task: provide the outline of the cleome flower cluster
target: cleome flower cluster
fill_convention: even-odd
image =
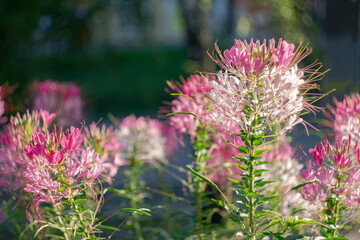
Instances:
[[[304,122],[299,116],[302,110],[313,111],[317,109],[310,104],[312,98],[317,97],[306,94],[310,89],[316,89],[318,86],[314,83],[321,74],[311,68],[318,64],[315,63],[305,68],[299,68],[298,63],[309,54],[311,50],[300,45],[295,49],[294,45],[280,39],[276,45],[274,39],[270,39],[267,44],[265,40],[261,45],[260,41],[247,43],[246,41],[235,40],[234,46],[222,53],[216,45],[216,50],[217,54],[213,54],[212,58],[223,70],[216,73],[216,80],[210,81],[210,84],[213,88],[208,95],[212,100],[215,105],[214,110],[211,114],[212,118],[222,124],[226,119],[230,119],[235,122],[243,132],[249,132],[255,128],[261,128],[266,126],[271,127],[276,125],[283,124],[280,134],[283,134],[297,124]],[[256,126],[252,126],[255,117],[260,118],[260,123]]]

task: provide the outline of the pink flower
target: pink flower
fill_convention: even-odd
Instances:
[[[185,80],[181,78],[181,83],[175,82],[167,82],[171,90],[178,94],[183,94],[176,97],[177,98],[169,103],[169,109],[165,109],[164,112],[186,112],[194,114],[200,118],[203,122],[209,122],[208,109],[207,111],[206,106],[209,102],[209,100],[206,96],[207,93],[209,93],[212,87],[209,85],[210,76],[192,75]],[[170,126],[178,132],[182,137],[182,134],[187,133],[193,138],[195,137],[197,129],[202,123],[199,119],[192,115],[184,114],[177,114],[169,117],[169,122]]]
[[[81,92],[78,86],[73,83],[64,83],[49,80],[40,83],[34,82],[31,87],[30,91],[32,95],[32,102],[31,107],[35,110],[41,110],[41,109],[56,113],[57,119],[62,126],[68,126],[72,124],[78,124],[82,119],[82,112],[83,104],[81,98]]]
[[[131,161],[139,161],[148,163],[156,165],[160,163],[167,163],[166,154],[167,152],[165,148],[167,141],[172,141],[168,137],[170,135],[165,135],[167,132],[167,127],[163,124],[157,120],[146,117],[141,117],[137,118],[133,115],[130,115],[122,120],[116,131],[117,140],[125,145],[120,149],[121,157],[127,160],[129,165]]]
[[[124,145],[118,141],[113,127],[107,127],[104,123],[101,128],[96,125],[96,123],[92,123],[89,128],[85,127],[85,144],[93,149],[98,153],[100,157],[100,161],[103,167],[109,171],[109,176],[114,177],[117,172],[119,167],[126,165],[126,161],[121,157],[120,150]],[[110,179],[108,179],[108,180],[110,184]]]
[[[302,176],[306,181],[317,179],[318,182],[306,185],[303,188],[302,194],[305,199],[315,203],[316,204],[325,207],[326,205],[325,199],[332,196],[332,194],[337,194],[337,199],[343,204],[349,207],[350,210],[358,206],[360,194],[358,190],[360,187],[360,166],[355,153],[359,151],[358,146],[351,143],[351,139],[341,141],[336,141],[335,145],[332,145],[326,140],[309,151],[313,156],[316,163],[315,165],[311,160],[307,164],[307,168],[301,171]]]
[[[219,71],[215,80],[211,80],[209,84],[213,87],[207,95],[211,98],[212,110],[210,114],[212,120],[216,121],[220,124],[228,120],[235,122],[242,132],[247,132],[274,126],[283,125],[278,134],[283,134],[294,126],[299,123],[305,123],[299,116],[301,112],[305,109],[312,112],[319,109],[308,103],[319,96],[309,94],[305,95],[302,91],[307,92],[311,89],[317,88],[317,85],[312,83],[321,75],[315,70],[311,69],[316,63],[302,69],[298,69],[298,63],[309,54],[312,50],[299,46],[296,50],[294,45],[280,39],[275,47],[275,39],[270,39],[267,44],[265,40],[261,45],[259,41],[247,43],[246,41],[235,40],[234,46],[229,50],[225,50],[223,55],[215,44],[217,55],[212,56],[213,60],[225,71]],[[263,120],[254,125],[253,121],[261,117]]]
[[[360,95],[357,93],[350,95],[345,95],[343,101],[339,101],[334,98],[335,108],[329,105],[328,107],[331,113],[327,115],[330,119],[330,125],[333,129],[335,134],[335,140],[346,140],[351,137],[353,143],[360,142]]]

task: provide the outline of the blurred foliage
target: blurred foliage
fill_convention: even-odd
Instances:
[[[91,106],[91,112],[101,113],[105,113],[110,111],[115,112],[134,109],[140,110],[149,109],[156,109],[162,105],[162,101],[171,98],[164,90],[166,86],[165,80],[178,79],[180,75],[186,74],[183,69],[183,65],[186,57],[184,49],[164,49],[160,50],[156,49],[134,49],[125,51],[119,53],[111,51],[99,54],[80,53],[76,54],[64,54],[60,56],[44,57],[38,57],[31,62],[30,69],[30,75],[42,80],[51,79],[65,81],[72,81],[79,85],[83,90],[87,106]]]
[[[318,25],[314,22],[312,13],[314,6],[315,1],[311,0],[267,0],[269,1],[256,0],[256,4],[268,8],[271,17],[272,25],[273,30],[279,34],[282,37],[288,41],[296,43],[300,40],[306,43],[308,42],[312,42],[318,33],[320,29]]]
[[[1,53],[0,60],[0,76],[1,82],[9,81],[10,84],[19,83],[18,92],[24,91],[26,84],[29,79],[29,62],[32,60],[31,55],[38,54],[39,48],[36,47],[42,44],[47,44],[52,50],[51,54],[57,54],[61,53],[66,49],[71,51],[83,49],[87,44],[89,40],[89,20],[93,13],[102,6],[95,0],[61,0],[56,2],[44,0],[35,0],[31,1],[23,0],[2,0],[0,3],[0,14],[2,17],[0,24],[0,49]]]

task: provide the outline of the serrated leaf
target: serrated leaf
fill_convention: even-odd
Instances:
[[[296,190],[304,186],[312,183],[319,182],[319,180],[317,179],[313,179],[315,180],[311,180],[298,185],[290,189],[292,190]]]

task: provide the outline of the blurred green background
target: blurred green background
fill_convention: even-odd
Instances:
[[[156,111],[162,102],[171,99],[164,90],[167,80],[178,80],[180,75],[187,76],[197,70],[204,71],[215,69],[206,53],[207,48],[211,51],[216,40],[223,50],[230,47],[234,38],[246,39],[283,38],[296,44],[300,42],[309,43],[314,48],[314,52],[308,62],[318,59],[328,68],[332,69],[321,83],[324,92],[337,87],[337,97],[347,93],[359,91],[359,17],[360,7],[359,0],[252,0],[61,0],[57,1],[39,0],[1,0],[0,5],[0,83],[8,82],[17,86],[14,96],[14,100],[18,106],[26,107],[26,92],[31,81],[51,79],[61,81],[73,81],[82,88],[87,110],[91,114],[99,114],[138,111]]]

